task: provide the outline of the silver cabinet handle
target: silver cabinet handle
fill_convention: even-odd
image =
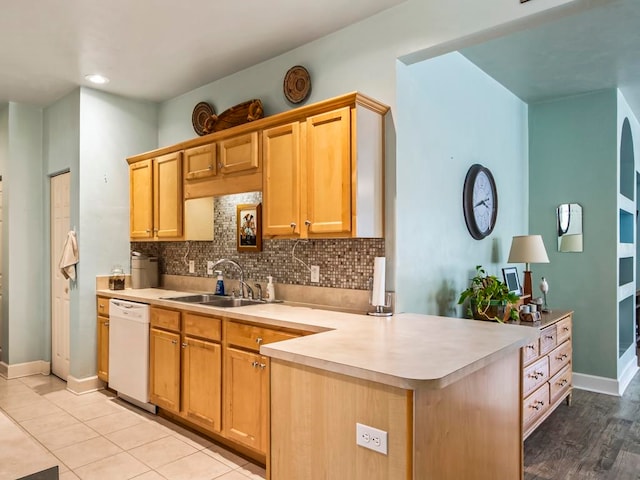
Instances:
[[[294,229],[298,226],[297,225],[295,222],[291,222],[290,224],[290,228],[291,227],[294,232],[296,230]]]
[[[266,364],[264,363],[260,363],[259,365],[260,369],[264,369],[266,366]]]
[[[263,342],[263,338],[261,337],[257,337],[256,339],[256,343],[259,344],[261,344]]]
[[[208,170],[213,170],[213,165],[208,165]]]
[[[107,321],[103,323],[105,327],[106,325],[108,327],[109,326],[109,322]]]
[[[182,348],[185,348],[189,345],[187,343],[182,343]]]
[[[256,368],[259,364],[259,362],[255,361],[253,361],[251,365],[252,365],[253,368]]]
[[[306,225],[308,229],[310,227],[312,223],[311,221],[307,219],[306,221],[305,219],[305,227]]]
[[[177,340],[172,340],[171,343],[175,345],[176,344],[178,343]]]

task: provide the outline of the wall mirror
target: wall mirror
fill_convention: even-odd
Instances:
[[[559,205],[557,209],[557,222],[558,252],[583,252],[583,246],[582,213],[582,208],[579,204],[573,203]]]

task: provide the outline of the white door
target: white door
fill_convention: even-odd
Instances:
[[[69,373],[70,341],[70,308],[69,280],[64,278],[58,267],[59,262],[66,238],[70,228],[70,172],[52,177],[50,181],[51,199],[50,205],[51,242],[51,333],[52,373],[65,381]]]

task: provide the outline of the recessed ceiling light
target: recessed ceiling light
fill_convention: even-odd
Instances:
[[[90,75],[85,75],[85,79],[92,83],[97,84],[105,84],[109,82],[108,78],[99,74],[88,74]]]

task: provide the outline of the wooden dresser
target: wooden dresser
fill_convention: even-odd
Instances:
[[[543,313],[540,321],[534,323],[522,322],[509,322],[540,329],[540,338],[536,341],[521,348],[521,364],[523,371],[521,388],[523,401],[523,439],[527,438],[553,411],[564,400],[571,405],[572,386],[572,311],[560,310],[549,313]]]

